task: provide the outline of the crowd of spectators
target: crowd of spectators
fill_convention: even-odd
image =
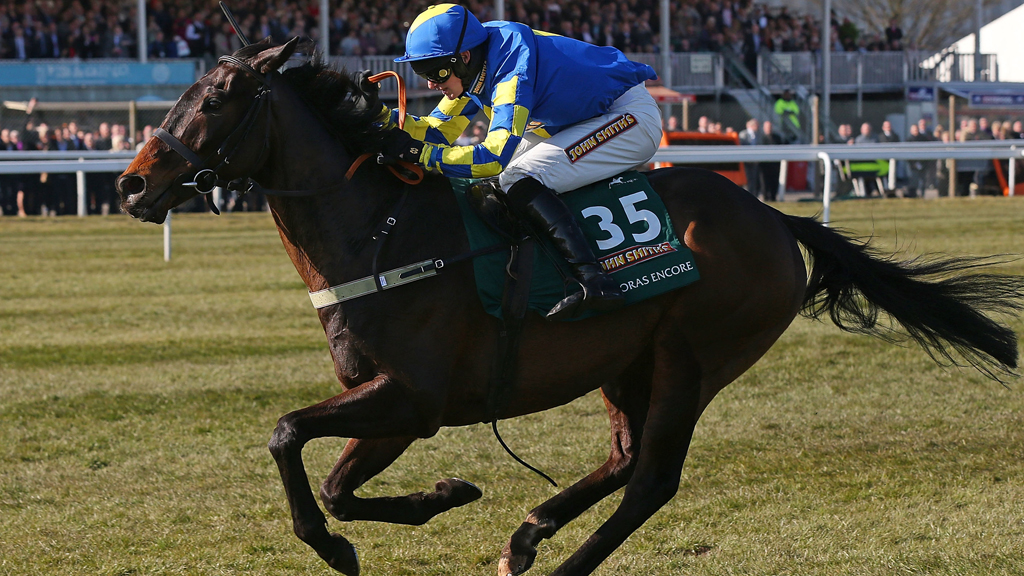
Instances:
[[[86,128],[72,121],[53,127],[44,122],[37,123],[30,113],[23,129],[3,129],[0,133],[0,150],[74,151],[78,150],[123,151],[132,149],[131,141],[127,137],[127,129],[124,125],[102,122],[94,128]],[[0,175],[0,207],[5,215],[15,215],[40,214],[44,215],[75,214],[77,210],[76,184],[74,174],[42,174]],[[90,174],[86,174],[87,209],[90,214],[104,214],[117,211],[112,174]]]
[[[136,2],[128,0],[0,0],[0,58],[23,60],[43,58],[134,58],[138,55]],[[785,5],[774,10],[751,0],[673,0],[670,4],[670,37],[673,50],[712,52],[729,49],[748,58],[763,51],[815,51],[821,47],[819,22],[812,16],[791,14]],[[523,22],[538,30],[557,33],[600,45],[612,45],[628,53],[657,52],[660,48],[659,0],[527,0],[506,3],[506,19]],[[236,50],[240,43],[213,0],[174,1],[149,0],[145,16],[147,51],[154,58],[192,57],[211,58]],[[328,17],[331,55],[402,54],[405,33],[417,14],[430,4],[430,0],[385,0],[378,2],[331,0]],[[319,0],[237,0],[230,3],[242,30],[252,40],[271,37],[280,42],[297,36],[319,41]],[[896,23],[879,34],[865,35],[849,19],[832,19],[833,50],[902,50],[903,34]],[[495,18],[492,0],[465,0],[465,4],[484,22]]]
[[[0,150],[96,150],[125,151],[140,147],[152,136],[153,126],[148,125],[139,130],[133,142],[128,138],[127,127],[121,124],[101,122],[94,128],[81,126],[71,121],[52,126],[39,121],[30,113],[23,129],[3,129],[0,133]],[[74,214],[77,210],[76,184],[73,174],[36,175],[0,175],[0,206],[4,215],[41,214],[45,215]],[[1024,139],[1024,121],[1016,119],[996,119],[965,117],[951,136],[954,141]],[[740,143],[746,145],[777,145],[786,143],[770,122],[751,118],[740,132],[704,115],[697,119],[696,131],[713,134],[735,134]],[[104,214],[117,211],[117,198],[113,186],[113,174],[87,174],[86,210],[90,214]],[[944,161],[934,162],[908,162],[906,171],[908,195],[922,195],[927,188],[942,188],[946,166]],[[748,191],[769,201],[776,200],[779,163],[745,163]],[[839,140],[851,145],[880,142],[899,142],[904,139],[895,133],[890,122],[883,121],[878,131],[868,122],[861,123],[856,135],[851,124],[845,123],[838,126]],[[951,141],[950,132],[941,125],[930,126],[924,119],[908,127],[906,141]],[[259,210],[265,207],[263,199],[227,197],[222,208],[228,210]],[[478,144],[486,137],[487,124],[476,120],[456,142],[460,145]],[[989,174],[988,169],[972,170],[972,184],[978,189]],[[670,116],[666,120],[666,130],[681,129],[678,117]],[[202,210],[205,205],[197,202],[194,208]]]
[[[1024,140],[1024,121],[1014,118],[988,120],[983,117],[962,117],[956,130],[951,135],[948,129],[938,124],[933,125],[923,118],[907,127],[905,138],[896,133],[890,121],[883,121],[877,128],[869,122],[861,122],[855,135],[852,123],[840,124],[837,128],[838,142],[853,145],[876,143],[951,141],[961,142],[979,140]],[[949,166],[946,160],[899,162],[898,174],[903,185],[901,192],[910,197],[922,197],[927,189],[946,189]],[[787,139],[779,135],[771,121],[750,118],[741,132],[704,115],[697,119],[696,132],[713,134],[734,134],[740,145],[778,145],[787,143]],[[747,161],[744,165],[748,191],[764,200],[773,201],[777,199],[780,164],[771,162],[751,163]],[[858,173],[856,164],[846,163],[839,164],[836,174],[840,179],[838,189],[849,191],[854,179],[859,179],[865,194],[892,194],[894,191],[880,187],[874,174]],[[987,184],[991,185],[993,177],[989,160],[961,164],[971,167],[959,171],[967,172],[967,186],[957,193],[979,193]],[[678,117],[671,116],[665,119],[666,129],[672,131],[682,129]]]

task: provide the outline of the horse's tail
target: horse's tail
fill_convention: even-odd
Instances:
[[[883,255],[866,242],[854,241],[810,218],[782,215],[785,225],[808,252],[812,264],[801,313],[816,320],[827,314],[836,325],[846,331],[868,334],[888,340],[901,339],[896,329],[901,328],[937,362],[962,366],[964,361],[990,378],[1001,381],[1001,376],[1013,376],[1018,360],[1017,337],[1012,329],[993,320],[987,314],[1006,315],[1024,310],[1024,277],[987,273],[964,273],[1007,261],[999,258],[955,257],[917,257],[899,261],[895,255]],[[890,320],[879,323],[880,312],[885,312]]]

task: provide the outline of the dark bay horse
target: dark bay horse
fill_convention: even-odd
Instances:
[[[536,546],[606,496],[625,486],[618,510],[553,574],[587,575],[676,493],[694,426],[714,395],[756,363],[799,314],[827,315],[843,329],[888,337],[892,326],[902,329],[936,358],[970,364],[993,376],[1011,373],[1017,362],[1016,334],[985,314],[1018,312],[1024,289],[1020,278],[976,273],[983,260],[957,258],[896,261],[807,218],[783,215],[711,171],[675,168],[650,173],[650,182],[662,196],[680,237],[693,252],[702,278],[695,284],[609,314],[577,322],[551,323],[531,314],[525,324],[512,395],[498,417],[510,418],[559,406],[600,387],[611,420],[611,454],[598,469],[532,510],[504,548],[498,566],[501,576],[526,572],[536,556]],[[295,50],[295,41],[281,46],[254,44],[227,58],[183,94],[161,126],[170,138],[150,140],[116,184],[125,210],[134,217],[161,223],[170,209],[220,181],[249,177],[264,188],[305,194],[268,198],[285,250],[311,292],[369,276],[378,256],[383,269],[470,251],[459,211],[446,178],[431,176],[410,191],[387,243],[376,257],[373,238],[406,188],[385,168],[369,161],[345,179],[355,157],[380,145],[373,115],[354,104],[360,91],[351,78],[314,62],[277,72]],[[438,481],[433,491],[388,498],[359,498],[354,491],[397,459],[417,438],[430,437],[442,427],[486,422],[487,385],[494,362],[499,324],[480,304],[468,261],[447,267],[434,278],[325,307],[319,313],[343,393],[281,417],[268,445],[283,479],[296,534],[335,569],[351,576],[360,571],[354,548],[342,535],[331,533],[310,488],[300,453],[305,443],[319,437],[351,438],[320,491],[321,502],[335,519],[417,524],[481,497],[481,491],[467,481],[451,478]],[[808,275],[799,246],[805,247],[814,266]]]

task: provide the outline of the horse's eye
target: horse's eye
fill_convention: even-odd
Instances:
[[[222,101],[217,98],[211,98],[206,101],[206,105],[207,109],[216,111],[222,107]]]

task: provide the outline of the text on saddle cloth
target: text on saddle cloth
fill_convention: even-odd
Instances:
[[[681,241],[675,231],[665,206],[642,173],[631,171],[560,195],[576,216],[600,264],[621,287],[630,305],[689,284],[699,279],[692,253]],[[535,259],[529,307],[543,315],[568,293],[579,289],[578,284],[565,282],[557,267],[564,265],[547,257],[553,250],[540,250]],[[479,296],[487,312],[500,318],[502,295],[509,253],[505,251],[474,259],[474,272]],[[471,248],[475,250],[508,241],[480,220],[470,206],[467,195],[474,180],[452,179],[453,190],[459,203]]]

